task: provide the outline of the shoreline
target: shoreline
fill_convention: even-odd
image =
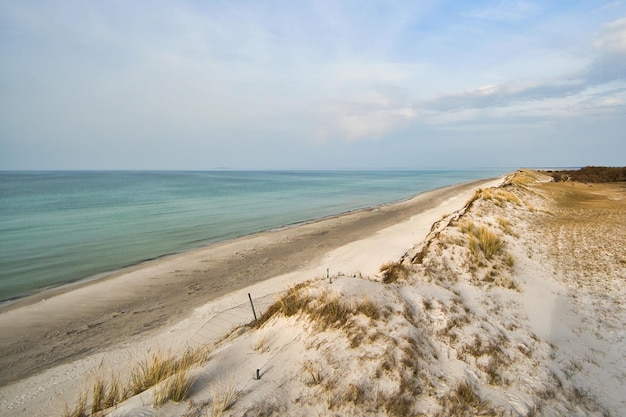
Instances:
[[[362,212],[373,211],[383,208],[409,202],[423,194],[440,191],[449,188],[493,180],[492,178],[473,180],[446,186],[442,186],[397,200],[333,214],[278,226],[209,243],[175,252],[167,253],[144,259],[109,271],[105,271],[70,282],[53,285],[34,290],[28,294],[0,301],[0,314],[15,308],[19,308],[87,286],[110,278],[117,275],[164,259],[197,251],[206,250],[214,246],[231,242],[266,233],[273,233],[296,228]]]
[[[34,290],[27,294],[3,300],[0,300],[0,314],[6,311],[35,303],[99,281],[108,279],[112,276],[134,268],[167,258],[205,249],[221,244],[265,233],[273,233],[295,228],[361,212],[373,211],[385,207],[405,203],[423,194],[463,185],[492,180],[493,178],[472,180],[445,186],[441,186],[406,197],[400,199],[337,213],[272,227],[257,231],[207,243],[175,252],[165,253],[137,261],[123,266],[84,277],[74,281],[52,285]]]
[[[401,224],[465,193],[469,193],[494,179],[487,179],[458,184],[425,192],[401,201],[367,208],[229,240],[140,263],[109,274],[105,277],[61,289],[57,288],[21,299],[0,308],[0,363],[0,386],[8,385],[50,369],[117,346],[144,340],[164,328],[190,316],[194,310],[211,301],[269,279],[298,272],[315,276],[324,264],[336,271],[337,264],[326,265],[328,254],[374,236],[381,231]],[[392,259],[366,260],[379,264],[366,266],[371,270]],[[403,250],[410,248],[403,242]],[[433,221],[426,226],[429,231]],[[345,256],[354,257],[354,252]]]

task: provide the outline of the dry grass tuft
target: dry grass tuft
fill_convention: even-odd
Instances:
[[[443,400],[443,407],[438,416],[472,416],[476,415],[485,416],[495,416],[497,414],[476,392],[471,384],[467,382],[461,382],[453,388]]]
[[[504,247],[504,241],[487,227],[483,226],[476,227],[472,222],[467,221],[462,223],[459,227],[462,233],[469,234],[468,247],[475,260],[476,260],[481,252],[482,252],[487,260],[491,259]]]
[[[491,259],[495,254],[497,254],[504,245],[504,241],[498,237],[495,233],[491,232],[486,226],[482,226],[478,228],[476,236],[478,239],[480,247],[484,254],[487,259]]]
[[[212,417],[218,417],[222,415],[232,407],[240,397],[241,393],[235,389],[234,382],[228,382],[230,383],[219,382],[211,389],[212,397]]]
[[[516,185],[521,187],[525,187],[538,181],[539,177],[537,173],[531,171],[525,170],[521,170],[514,173],[507,181],[504,185]]]
[[[501,188],[491,188],[487,189],[478,189],[475,193],[471,200],[473,202],[479,199],[488,200],[492,201],[498,206],[503,208],[506,203],[510,203],[514,205],[521,205],[519,198],[513,193],[508,191]]]
[[[154,386],[173,374],[173,364],[175,359],[171,354],[165,355],[161,353],[154,353],[149,359],[145,359],[135,366],[131,372],[130,392],[134,395],[138,394]]]
[[[103,411],[113,407],[131,397],[154,387],[163,381],[173,376],[176,376],[162,388],[163,392],[156,391],[155,395],[155,404],[160,404],[180,397],[182,389],[186,386],[183,379],[191,383],[189,379],[185,377],[186,373],[191,367],[204,363],[208,358],[209,352],[206,346],[194,349],[188,349],[180,356],[176,356],[170,353],[154,352],[151,357],[140,362],[131,369],[130,376],[127,381],[121,381],[119,376],[111,375],[108,379],[100,372],[93,383],[90,390],[85,390],[80,396],[71,410],[65,405],[64,417],[77,417],[97,415]],[[91,393],[91,407],[87,407],[90,397]],[[166,398],[161,402],[156,397]]]
[[[262,326],[275,315],[278,314],[288,317],[292,316],[304,310],[312,299],[309,296],[305,295],[302,290],[309,283],[301,283],[292,287],[284,294],[261,315],[253,325],[256,329]]]
[[[355,312],[360,313],[373,320],[378,320],[381,316],[379,305],[368,298],[364,298],[361,302],[356,305]]]
[[[382,278],[382,283],[391,283],[395,282],[399,280],[404,280],[409,276],[409,271],[407,267],[401,263],[397,262],[389,262],[384,264],[380,267],[379,271],[383,273]]]
[[[355,406],[362,403],[364,399],[364,390],[360,386],[353,383],[350,383],[344,392],[343,397],[344,402],[352,402]]]
[[[68,404],[66,402],[64,408],[63,417],[87,417],[90,415],[87,411],[87,404],[88,396],[86,392],[82,392],[73,407],[69,408]]]
[[[310,319],[314,322],[317,329],[323,331],[330,327],[339,328],[344,327],[354,311],[347,303],[342,303],[338,296],[336,296],[330,299],[324,297],[321,301],[321,305],[315,309],[311,309],[308,311]]]
[[[307,361],[303,364],[302,368],[308,379],[304,382],[309,386],[313,386],[321,384],[323,379],[320,365],[311,361]]]
[[[96,379],[92,387],[92,394],[91,413],[94,414],[98,412],[114,406],[121,402],[127,397],[118,376],[112,376],[107,380],[103,374],[99,374]]]
[[[180,402],[186,399],[195,379],[189,376],[187,371],[182,371],[172,376],[164,383],[157,387],[154,393],[153,405],[155,408],[160,406],[169,401]]]
[[[511,236],[517,237],[518,235],[513,231],[511,222],[507,219],[500,216],[497,220],[500,227],[504,232],[505,233]]]

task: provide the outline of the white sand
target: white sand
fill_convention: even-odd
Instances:
[[[124,374],[130,364],[148,356],[149,351],[184,348],[214,341],[235,325],[252,320],[246,294],[253,294],[260,311],[274,295],[299,282],[314,279],[302,291],[317,299],[339,295],[341,302],[356,304],[368,298],[384,313],[377,320],[354,314],[347,328],[320,330],[303,316],[275,317],[259,329],[236,333],[214,349],[208,362],[193,372],[197,378],[188,402],[152,407],[153,389],[121,403],[110,416],[163,416],[210,415],[217,397],[229,387],[239,394],[236,403],[222,415],[384,415],[398,413],[407,396],[413,400],[412,412],[434,415],[442,410],[487,415],[626,415],[625,391],[626,371],[626,314],[621,306],[606,305],[615,322],[608,323],[579,306],[626,298],[626,292],[619,287],[610,299],[593,290],[579,291],[559,273],[533,224],[538,210],[507,202],[497,206],[492,200],[478,200],[462,218],[496,231],[515,260],[514,267],[504,267],[504,254],[472,267],[466,246],[455,244],[465,237],[455,223],[448,226],[449,216],[430,234],[431,226],[443,216],[462,209],[475,190],[470,190],[449,199],[438,207],[332,251],[301,270],[279,276],[230,293],[196,309],[192,315],[148,339],[134,342],[64,365],[0,389],[0,415],[58,415],[65,401],[73,402],[100,364],[109,372]],[[385,262],[400,259],[407,251],[414,256],[427,238],[430,242],[422,264],[413,265],[410,280],[394,284],[381,284],[378,269]],[[461,382],[469,383],[480,400],[458,409],[463,402],[455,390]],[[534,194],[521,192],[525,202],[540,208],[548,204]],[[511,220],[512,234],[502,232],[501,218]],[[334,282],[325,279],[328,267]],[[256,368],[261,372],[260,380],[254,379]],[[608,273],[607,281],[619,278]],[[488,185],[499,186],[500,179]]]

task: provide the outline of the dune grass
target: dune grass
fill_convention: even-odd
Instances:
[[[482,399],[473,386],[468,382],[464,381],[459,383],[450,391],[446,397],[442,398],[442,408],[436,417],[451,416],[472,416],[476,415],[485,416],[493,416],[500,415],[492,408],[488,402]]]
[[[189,392],[195,380],[194,378],[189,375],[188,371],[183,370],[170,377],[167,381],[158,386],[155,390],[153,401],[153,405],[155,408],[160,406],[169,401],[180,402],[187,398]]]
[[[168,378],[177,374],[188,370],[195,365],[200,364],[208,358],[208,351],[205,349],[188,349],[180,357],[171,353],[155,352],[151,357],[140,362],[132,369],[129,388],[132,395],[138,394],[158,384]]]
[[[495,255],[499,253],[504,246],[504,241],[487,227],[482,225],[478,227],[468,220],[459,226],[462,233],[469,234],[468,248],[476,260],[481,252],[482,252],[487,260],[491,260]]]
[[[87,394],[84,390],[79,396],[79,397],[71,408],[69,406],[66,402],[65,404],[64,411],[62,415],[64,417],[87,417],[90,415],[87,411],[87,404],[88,398]]]
[[[116,405],[126,398],[119,376],[115,376],[111,375],[108,379],[101,372],[96,378],[91,389],[92,393],[91,414],[95,414],[100,411],[107,409]]]
[[[341,299],[339,294],[332,294],[328,290],[314,296],[308,294],[305,284],[292,287],[272,304],[256,321],[249,325],[253,328],[260,328],[274,316],[290,317],[297,314],[305,315],[317,331],[323,331],[330,328],[347,328],[351,318],[356,315],[361,314],[371,319],[378,319],[381,314],[380,306],[367,297],[357,302],[347,302]]]
[[[235,389],[234,383],[231,381],[226,383],[222,381],[218,381],[211,391],[212,401],[212,410],[211,417],[217,417],[222,416],[224,412],[228,411],[236,402],[240,398],[241,393]]]
[[[208,358],[209,351],[205,346],[194,349],[188,349],[181,355],[156,351],[148,358],[141,361],[131,368],[128,379],[123,381],[118,375],[110,375],[106,377],[102,371],[103,363],[100,364],[100,370],[90,387],[84,390],[71,408],[66,403],[63,417],[86,417],[96,415],[138,394],[156,386],[169,378],[168,382],[157,388],[154,395],[154,407],[159,406],[170,400],[175,401],[180,401],[185,398],[193,381],[188,375],[188,371],[194,366],[204,363]]]
[[[395,282],[399,280],[404,280],[409,276],[409,271],[407,267],[403,264],[399,262],[389,262],[382,265],[379,270],[382,274],[382,283],[391,283]]]

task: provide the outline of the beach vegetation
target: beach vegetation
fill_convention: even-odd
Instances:
[[[469,416],[473,415],[488,416],[500,415],[489,405],[489,403],[481,398],[472,385],[468,382],[464,381],[459,383],[441,400],[442,404],[442,408],[436,417],[451,416]]]
[[[259,335],[254,345],[254,350],[260,353],[265,353],[269,351],[270,349],[268,345],[268,342],[267,337],[264,333],[263,335]]]
[[[87,406],[88,396],[86,391],[82,391],[79,396],[79,397],[73,406],[71,408],[66,402],[64,406],[64,411],[62,415],[64,417],[89,417],[88,409]]]
[[[484,254],[487,259],[491,259],[494,255],[498,253],[503,246],[504,245],[504,241],[486,227],[484,226],[480,226],[477,231],[476,236],[478,240],[480,248]]]
[[[538,181],[538,174],[535,172],[527,170],[519,170],[509,177],[503,186],[516,185],[525,188],[527,186],[534,183]]]
[[[369,297],[366,297],[357,304],[355,310],[356,312],[364,315],[369,318],[373,320],[378,320],[381,314],[379,305],[371,300]]]
[[[308,360],[303,364],[302,368],[306,377],[305,384],[309,386],[313,386],[321,384],[322,380],[323,380],[321,367],[318,363]]]
[[[351,315],[353,310],[349,304],[341,301],[338,296],[331,297],[333,298],[323,297],[317,308],[311,308],[308,312],[310,319],[314,322],[317,329],[323,331],[329,328],[339,328],[344,327]]]
[[[204,348],[188,349],[179,357],[171,353],[155,352],[151,357],[140,362],[132,369],[129,388],[132,395],[138,394],[179,373],[189,370],[192,366],[201,364],[208,359],[208,350]]]
[[[354,383],[350,383],[343,393],[343,400],[346,402],[351,402],[356,406],[363,402],[364,398],[365,391],[361,386]]]
[[[391,283],[408,278],[409,273],[409,269],[403,264],[399,262],[387,262],[381,266],[379,270],[382,274],[382,283]]]
[[[254,328],[258,328],[275,316],[291,317],[297,314],[305,315],[313,326],[316,331],[323,331],[330,328],[341,329],[347,329],[355,326],[350,326],[351,318],[360,314],[376,321],[384,313],[378,304],[367,297],[357,302],[347,302],[342,300],[339,295],[324,291],[320,294],[313,296],[307,293],[303,285],[291,288],[285,293],[260,316],[257,321],[250,325]],[[359,336],[357,331],[352,333],[355,338],[354,343],[358,345]]]
[[[176,355],[171,353],[155,352],[151,356],[132,367],[128,379],[123,381],[118,375],[111,375],[107,378],[101,371],[96,377],[90,389],[83,391],[72,408],[65,406],[64,417],[79,417],[96,415],[138,394],[156,386],[163,381],[169,378],[169,382],[156,389],[154,401],[155,407],[169,401],[181,401],[185,396],[193,381],[186,373],[193,367],[200,365],[208,360],[209,350],[203,346],[195,349],[188,349],[181,355]],[[100,372],[104,364],[100,363]]]
[[[577,170],[573,170],[551,171],[549,172],[555,182],[562,181],[574,181],[588,183],[626,182],[626,167],[608,167],[588,166]]]
[[[160,406],[169,401],[180,402],[186,399],[191,388],[195,380],[186,370],[177,373],[156,387],[153,398],[153,405],[155,408]]]
[[[217,417],[222,416],[224,412],[225,412],[232,408],[241,395],[241,392],[235,389],[234,381],[224,382],[219,380],[212,388],[211,392],[212,402],[212,410],[211,417]]]
[[[312,299],[302,291],[305,286],[309,285],[309,282],[304,282],[291,287],[271,305],[267,308],[265,312],[253,323],[253,327],[258,328],[262,327],[265,323],[273,317],[278,314],[282,315],[286,317],[290,317],[298,313],[303,311]]]
[[[471,222],[467,221],[460,224],[459,229],[460,227],[461,232],[469,235],[468,248],[474,259],[478,259],[480,253],[482,252],[487,260],[491,259],[504,247],[504,241],[487,227],[485,226],[476,226]]]
[[[512,223],[507,219],[503,217],[499,217],[497,220],[498,223],[503,232],[509,235],[514,237],[518,237],[518,236],[514,231],[512,227]]]
[[[502,207],[505,203],[509,203],[515,205],[520,205],[520,201],[518,197],[511,192],[501,188],[492,188],[484,190],[483,195],[483,199],[490,200],[494,202],[498,206]]]
[[[108,379],[101,373],[100,373],[93,384],[92,389],[91,413],[94,414],[100,411],[105,410],[116,405],[126,398],[119,376],[115,376],[111,375]]]

